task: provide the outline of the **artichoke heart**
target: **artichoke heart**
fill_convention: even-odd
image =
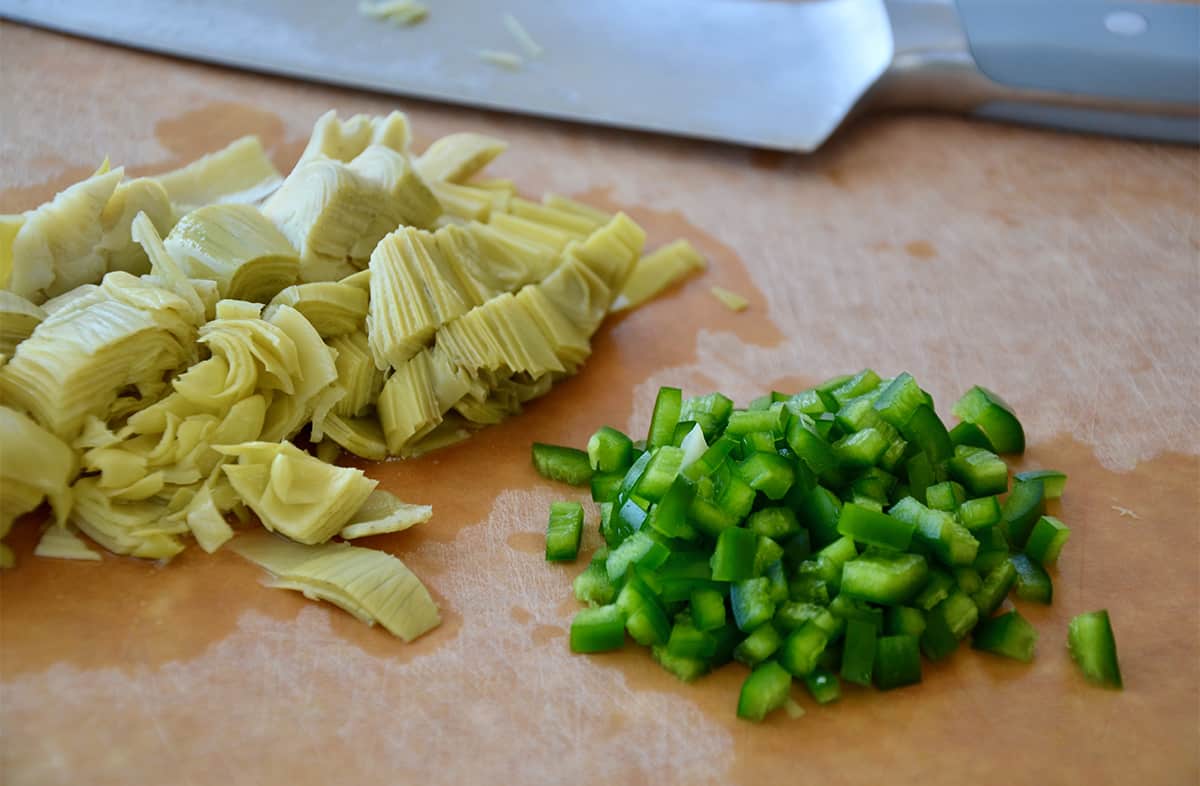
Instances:
[[[505,376],[518,373],[526,373],[534,377],[553,372],[564,372],[565,368],[558,360],[549,341],[539,328],[537,320],[512,293],[505,293],[494,298],[443,328],[437,338],[439,347],[446,351],[454,364],[470,373],[485,371]]]
[[[324,339],[341,336],[361,329],[364,325],[368,309],[368,292],[362,288],[341,282],[314,282],[287,287],[273,298],[268,309],[268,317],[273,307],[287,305],[299,311],[313,326]]]
[[[210,279],[216,282],[221,297],[264,303],[297,280],[299,272],[299,257],[287,238],[256,207],[236,204],[217,204],[197,209],[182,217],[165,239],[164,244],[190,277]]]
[[[179,169],[159,175],[154,178],[164,189],[180,215],[196,208],[219,203],[252,204],[259,202],[277,189],[282,181],[281,175],[271,162],[257,136],[246,136],[236,140],[221,150],[206,155]]]
[[[100,488],[96,477],[82,477],[72,487],[74,501],[69,520],[91,538],[113,553],[151,559],[168,560],[183,550],[184,546],[176,535],[160,529],[162,522],[170,513],[167,504],[157,500],[126,502],[115,501],[104,489]]]
[[[556,210],[581,216],[592,220],[598,226],[609,222],[613,216],[607,212],[556,193],[548,192],[542,197],[542,203],[546,206]]]
[[[426,435],[441,422],[443,411],[436,393],[434,370],[431,351],[424,350],[401,364],[385,383],[377,404],[379,415],[389,455],[400,455],[404,447]]]
[[[150,272],[150,262],[145,251],[140,244],[133,240],[131,230],[133,221],[139,213],[145,213],[161,236],[170,231],[175,221],[175,214],[167,193],[160,183],[152,178],[139,178],[118,184],[100,216],[104,233],[96,247],[104,259],[106,271],[120,270],[138,275]]]
[[[66,443],[22,413],[7,406],[0,406],[0,495],[0,540],[6,536],[16,518],[36,508],[44,499],[48,499],[59,524],[64,523],[71,509],[72,501],[69,485],[79,467],[77,455]]]
[[[17,349],[13,358],[0,372],[0,392],[7,401],[30,412],[39,423],[69,442],[78,434],[88,414],[107,420],[122,391],[134,389],[143,402],[153,399],[166,390],[165,376],[193,359],[198,318],[193,305],[174,293],[148,284],[121,271],[108,274],[101,285],[72,300],[69,305],[49,315]]]
[[[362,458],[379,461],[386,459],[389,453],[385,436],[378,419],[374,416],[354,417],[344,417],[334,413],[329,413],[323,421],[323,435],[330,443],[323,442],[319,445],[333,444]]]
[[[316,121],[308,143],[298,160],[297,166],[311,160],[325,158],[348,163],[372,145],[382,146],[407,156],[410,143],[410,132],[407,117],[402,112],[394,111],[383,117],[363,115],[355,115],[343,121],[338,118],[335,110],[329,110]]]
[[[349,168],[383,190],[389,198],[379,203],[380,210],[371,227],[351,255],[357,257],[368,257],[376,241],[403,224],[423,228],[431,227],[443,211],[440,201],[402,153],[384,145],[372,144],[350,161]]]
[[[301,262],[300,276],[303,281],[324,280],[331,272],[342,273],[336,279],[352,273],[351,252],[374,227],[376,217],[389,197],[382,187],[352,170],[343,162],[327,158],[314,158],[297,165],[278,190],[263,204],[262,211],[278,228],[294,248],[299,250]]]
[[[48,527],[43,533],[34,551],[34,555],[39,557],[89,561],[102,561],[99,553],[93,550],[68,526],[55,524]]]
[[[338,353],[335,362],[338,383],[346,393],[334,406],[333,413],[343,417],[358,417],[374,404],[385,382],[384,373],[376,367],[371,357],[365,332],[359,330],[348,334],[335,337],[327,343]]]
[[[445,136],[432,143],[416,161],[415,167],[427,181],[444,181],[452,183],[464,182],[488,165],[507,148],[507,143],[496,138],[472,132],[463,132]]]
[[[527,241],[549,247],[556,253],[561,253],[572,240],[576,240],[582,237],[564,229],[506,213],[497,213],[492,215],[488,222],[489,226],[506,231]]]
[[[247,506],[257,514],[264,527],[304,544],[323,543],[345,526],[375,488],[377,482],[366,477],[360,470],[331,466],[285,442],[252,442],[239,445],[217,446],[217,450],[227,455],[238,457],[238,463],[225,465],[223,469],[236,493]]]
[[[29,337],[46,316],[45,310],[19,295],[6,290],[0,290],[0,353],[11,358],[17,345]]]
[[[101,172],[73,185],[56,195],[53,200],[25,213],[18,229],[12,237],[7,253],[0,251],[0,256],[12,257],[5,277],[5,266],[0,265],[0,286],[38,304],[81,285],[99,282],[106,270],[106,262],[98,247],[104,232],[101,216],[123,176],[123,169]]]
[[[338,380],[334,357],[335,352],[326,345],[308,320],[296,310],[286,305],[279,305],[267,321],[287,335],[295,346],[298,366],[293,378],[292,395],[275,397],[268,408],[261,440],[283,440],[292,438],[317,412],[323,395]],[[334,400],[327,400],[323,412],[333,405]]]
[[[254,533],[237,537],[231,548],[244,558],[270,571],[277,579],[271,586],[301,591],[306,597],[331,602],[368,624],[378,623],[391,633],[409,642],[441,624],[436,604],[424,586],[398,558],[380,551],[338,543],[329,543],[318,546],[303,546],[285,541],[265,533]]]
[[[548,340],[552,350],[569,375],[574,373],[591,353],[590,337],[599,321],[593,322],[586,310],[578,316],[569,309],[565,309],[552,300],[543,284],[523,287],[516,296],[522,307],[535,321],[540,331]],[[593,284],[599,282],[593,276]]]
[[[339,534],[342,538],[349,539],[402,531],[429,520],[432,516],[432,507],[404,502],[390,492],[380,489],[375,489]]]
[[[573,249],[573,254],[586,263],[614,294],[622,289],[644,247],[646,236],[645,231],[624,213],[618,213],[605,225],[591,234],[586,240]]]
[[[214,500],[211,488],[206,485],[197,492],[188,506],[186,513],[186,522],[189,529],[202,549],[208,553],[212,553],[235,535],[232,529]],[[214,482],[229,482],[222,478]]]
[[[370,261],[370,303],[366,322],[369,344],[377,367],[383,369],[390,365],[398,367],[428,344],[436,330],[472,307],[471,291],[459,286],[459,276],[464,272],[461,266],[455,269],[439,249],[433,235],[420,229],[402,228],[385,237],[376,247]]]
[[[595,216],[535,203],[521,198],[514,198],[511,202],[511,211],[513,215],[566,231],[579,238],[586,237],[608,222],[609,218],[599,219]]]
[[[463,185],[434,180],[430,181],[429,188],[447,215],[457,221],[467,222],[474,221],[488,222],[494,212],[501,213],[507,210],[510,199],[504,192],[488,190],[467,185]]]
[[[702,271],[708,266],[705,258],[686,240],[680,239],[639,259],[633,268],[618,296],[611,307],[614,312],[636,307],[655,297],[667,288],[696,271]]]
[[[457,231],[465,231],[478,247],[481,270],[475,272],[476,276],[490,285],[496,294],[503,291],[514,291],[525,284],[540,281],[554,270],[560,259],[559,251],[553,247],[488,224],[472,223],[461,230],[455,227],[446,227],[438,232],[452,238]]]

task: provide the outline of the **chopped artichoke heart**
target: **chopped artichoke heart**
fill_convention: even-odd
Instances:
[[[487,221],[495,214],[500,214],[507,210],[510,198],[502,192],[441,181],[430,181],[429,187],[446,214],[462,221]]]
[[[438,402],[434,379],[434,370],[430,352],[426,350],[418,353],[400,365],[385,383],[377,403],[378,412],[389,454],[399,456],[404,446],[421,438],[440,423],[443,412]]]
[[[101,561],[101,555],[87,546],[86,542],[68,527],[55,524],[48,527],[43,533],[34,551],[34,556],[85,561]]]
[[[380,211],[372,227],[361,243],[369,243],[371,247],[352,255],[358,257],[369,257],[374,243],[384,235],[403,225],[430,228],[442,212],[442,205],[430,187],[412,165],[404,154],[384,145],[372,144],[367,147],[348,164],[350,169],[380,187],[390,198],[380,203]]]
[[[399,559],[384,552],[352,546],[346,549],[320,555],[299,565],[281,576],[283,580],[325,591],[340,590],[390,633],[408,642],[440,625],[440,616],[436,605],[425,587]]]
[[[158,231],[145,213],[138,213],[131,224],[131,237],[142,246],[149,259],[154,286],[174,293],[185,300],[192,309],[192,319],[197,322],[205,320],[208,309],[200,294],[180,263],[171,254],[166,248]]]
[[[17,517],[35,508],[45,497],[49,500],[57,522],[63,523],[70,511],[72,501],[69,485],[78,469],[78,461],[75,453],[65,442],[24,414],[7,406],[0,406],[0,530],[0,539],[4,538]]]
[[[380,461],[388,457],[389,451],[382,427],[375,417],[344,418],[332,412],[326,418],[323,425],[324,437],[353,454],[366,459]],[[328,444],[322,441],[321,445]]]
[[[300,312],[313,326],[324,339],[350,333],[361,328],[364,324],[368,308],[368,292],[358,287],[338,282],[315,282],[289,287],[278,294],[271,302],[270,306],[288,305]]]
[[[279,579],[272,585],[302,592],[307,596],[330,601],[367,623],[377,622],[390,632],[408,642],[441,624],[438,609],[425,587],[399,559],[380,551],[338,543],[330,543],[319,546],[299,546],[262,533],[239,536],[231,547],[236,553],[273,573]]]
[[[206,324],[199,330],[199,341],[207,345],[213,357],[203,363],[219,359],[227,368],[224,390],[203,386],[196,396],[199,403],[210,401],[219,406],[230,406],[233,402],[251,394],[255,388],[292,394],[295,390],[294,378],[300,374],[299,353],[295,341],[277,325],[261,319],[219,319]],[[190,370],[175,384],[178,390],[180,381],[188,379],[194,371]],[[205,377],[216,377],[217,370],[205,372]],[[181,394],[191,397],[187,389],[180,389]],[[200,378],[195,384],[203,385],[204,379]]]
[[[614,294],[622,289],[644,247],[645,231],[624,213],[619,213],[605,225],[591,234],[585,241],[574,248],[574,254],[588,265]]]
[[[590,266],[577,257],[571,255],[566,262],[536,286],[562,313],[576,327],[589,335],[593,334],[607,313],[613,298],[614,293]]]
[[[359,4],[359,10],[361,14],[374,18],[389,21],[406,26],[415,24],[425,19],[428,14],[428,8],[415,0],[384,0],[380,2],[371,2],[365,0]]]
[[[206,155],[182,168],[159,175],[154,178],[164,189],[180,214],[195,208],[218,203],[253,204],[259,202],[277,189],[282,181],[281,175],[271,162],[257,136],[246,136],[236,140],[221,150]]]
[[[463,132],[445,136],[433,142],[415,162],[415,167],[428,182],[443,181],[461,184],[483,169],[507,148],[507,143],[493,137],[471,132]]]
[[[551,300],[542,285],[526,286],[515,296],[522,306],[536,322],[541,333],[546,336],[555,355],[568,373],[572,373],[579,368],[591,353],[590,334],[579,322],[574,321],[557,305]]]
[[[436,330],[471,307],[468,297],[457,285],[456,276],[450,269],[430,233],[403,227],[391,234],[378,244],[371,258],[370,302],[367,318],[368,341],[377,367],[399,366],[427,345]]]
[[[476,242],[483,272],[476,273],[477,277],[491,284],[492,289],[498,293],[504,291],[514,291],[524,284],[539,281],[551,273],[559,262],[559,251],[553,247],[525,237],[517,233],[499,229],[492,225],[473,223],[464,228]],[[447,227],[438,232],[454,232],[455,228]]]
[[[481,256],[479,246],[471,232],[460,226],[447,226],[439,229],[432,235],[439,254],[452,274],[458,289],[472,306],[479,305],[496,295],[514,288],[497,275]]]
[[[607,223],[613,218],[612,214],[561,195],[549,191],[542,197],[542,203],[549,208],[553,208],[559,211],[574,214],[592,220],[597,226]]]
[[[432,506],[406,503],[387,491],[376,488],[339,534],[342,538],[349,539],[402,531],[429,520],[432,516]]]
[[[7,290],[10,286],[13,262],[13,246],[16,236],[24,223],[26,216],[18,214],[0,215],[0,290]]]
[[[358,156],[370,145],[380,145],[407,155],[410,142],[410,132],[407,117],[398,110],[382,117],[357,114],[344,121],[340,120],[334,110],[329,110],[316,121],[308,143],[298,161],[297,166],[315,158],[328,158],[347,163]]]
[[[482,189],[502,192],[510,199],[515,196],[517,191],[515,183],[511,179],[505,178],[484,178],[482,179],[472,179],[470,185]]]
[[[552,207],[520,198],[514,198],[511,203],[511,212],[516,216],[557,228],[568,233],[573,237],[583,239],[607,223],[611,219],[598,220],[594,217]]]
[[[289,241],[270,220],[257,209],[249,205],[220,204],[199,208],[182,217],[163,242],[166,248],[180,262],[188,277],[214,279],[222,297],[258,302],[267,302],[280,291],[294,283],[299,275],[299,257]]]
[[[309,544],[323,543],[338,532],[350,519],[374,489],[377,483],[356,469],[331,466],[287,443],[255,442],[232,446],[217,446],[217,450],[227,455],[238,456],[238,465],[226,465],[222,468],[239,497],[255,512],[268,530],[276,531],[298,542]]]
[[[333,412],[344,417],[358,417],[374,404],[383,386],[385,379],[383,372],[376,367],[371,357],[366,334],[360,330],[330,339],[328,344],[338,353],[335,362],[338,382],[346,393],[334,406]]]
[[[519,70],[523,64],[523,58],[512,52],[501,50],[482,49],[477,52],[478,57],[484,61],[508,70]]]
[[[325,158],[314,158],[297,165],[278,190],[263,204],[262,211],[300,253],[302,280],[315,280],[305,276],[305,267],[323,263],[334,270],[345,266],[352,250],[371,229],[377,215],[390,198],[382,188],[353,170],[341,161]]]
[[[193,305],[177,295],[119,271],[106,275],[103,284],[47,317],[21,345],[13,358],[0,372],[0,389],[7,400],[31,413],[36,420],[64,439],[73,440],[90,414],[106,419],[122,391],[135,387],[145,400],[166,391],[165,375],[192,360],[198,317]]]
[[[324,342],[313,326],[297,311],[289,306],[279,305],[269,319],[269,323],[279,328],[291,339],[297,351],[298,367],[294,375],[295,384],[291,395],[275,397],[268,409],[261,439],[268,440],[290,439],[310,420],[317,408],[321,394],[338,379],[333,352]]]
[[[113,500],[104,489],[100,489],[95,478],[85,477],[77,481],[73,487],[74,502],[69,520],[92,539],[114,553],[150,559],[168,560],[183,549],[184,545],[175,535],[162,531],[159,525],[168,512],[165,504],[154,501],[119,502]]]
[[[97,247],[103,236],[102,213],[123,177],[123,170],[119,168],[89,178],[73,185],[56,195],[54,199],[25,214],[11,242],[11,264],[8,277],[0,285],[37,304],[81,285],[98,282],[106,271],[105,259]]]
[[[749,306],[749,301],[743,296],[735,292],[719,286],[713,286],[710,290],[713,295],[727,308],[732,311],[737,312],[745,310]]]
[[[618,311],[636,307],[648,301],[694,272],[706,269],[707,261],[687,240],[680,239],[638,260],[613,304],[612,311]]]
[[[152,178],[138,178],[118,184],[101,215],[103,235],[96,247],[104,259],[106,271],[121,270],[137,275],[150,272],[150,262],[143,248],[133,240],[131,233],[132,224],[138,213],[145,213],[160,235],[168,233],[174,224],[176,217],[167,192],[160,183]]]
[[[46,318],[47,314],[44,309],[34,304],[25,298],[7,290],[0,289],[0,353],[11,358],[17,345],[29,337],[40,323]]]
[[[234,536],[234,532],[214,502],[211,490],[206,486],[197,492],[187,510],[186,517],[187,526],[201,547],[208,553],[212,553]]]
[[[489,225],[495,228],[508,231],[522,238],[551,248],[557,253],[561,253],[576,236],[566,230],[508,213],[498,213],[491,216]]]

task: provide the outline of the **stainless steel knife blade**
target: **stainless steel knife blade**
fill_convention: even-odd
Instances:
[[[406,29],[365,16],[351,0],[0,0],[0,17],[130,46],[253,70],[461,104],[793,151],[814,151],[856,109],[920,107],[971,113],[992,119],[1164,140],[1200,142],[1200,6],[1173,2],[1089,0],[729,0],[509,0],[497,5],[468,0],[437,0],[423,23]],[[506,12],[515,15],[546,51],[511,71],[479,59],[480,50],[518,49],[502,22]]]
[[[65,32],[159,52],[255,70],[361,88],[545,116],[791,150],[815,150],[892,62],[892,33],[881,0],[822,0],[796,3],[783,0],[720,0],[711,3],[680,0],[507,0],[501,5],[469,0],[438,0],[423,23],[406,28],[362,16],[354,0],[64,0],[0,0],[0,16]],[[482,49],[519,49],[502,24],[505,12],[514,15],[546,51],[512,71],[482,61],[477,54]]]

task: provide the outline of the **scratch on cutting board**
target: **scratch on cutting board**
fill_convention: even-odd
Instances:
[[[1127,517],[1140,520],[1140,516],[1136,512],[1131,509],[1117,505],[1111,505],[1111,509],[1117,512],[1120,518]]]

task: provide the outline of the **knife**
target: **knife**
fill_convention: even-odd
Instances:
[[[1178,3],[1087,0],[507,0],[499,5],[468,0],[435,0],[424,23],[405,29],[361,15],[354,0],[0,0],[0,17],[105,41],[225,65],[371,90],[549,117],[803,152],[816,150],[850,116],[869,111],[912,108],[956,111],[989,119],[1177,142],[1200,143],[1200,7]],[[501,20],[512,13],[545,50],[511,71],[479,59],[480,50],[515,48]]]

